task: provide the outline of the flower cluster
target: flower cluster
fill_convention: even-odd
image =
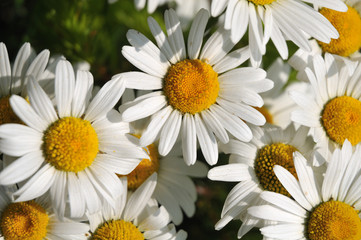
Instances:
[[[45,50],[37,54],[28,43],[23,44],[12,64],[4,42],[0,44],[0,239],[9,240],[73,239],[110,240],[180,240],[193,237],[178,227],[186,217],[191,218],[196,212],[197,188],[192,178],[207,177],[211,180],[237,183],[226,198],[215,229],[220,230],[233,220],[241,220],[239,231],[232,236],[242,238],[253,228],[259,228],[264,239],[361,240],[361,56],[361,0],[316,1],[312,0],[216,0],[206,1],[175,0],[176,11],[171,8],[164,11],[164,26],[149,15],[147,22],[153,39],[131,28],[126,35],[129,45],[122,46],[122,55],[133,67],[133,71],[117,73],[100,88],[95,87],[96,80],[88,69],[80,69],[65,58]],[[168,0],[134,0],[134,6],[152,13],[165,4],[175,4]],[[267,69],[263,71],[263,58],[273,46],[279,55]],[[289,50],[286,40],[300,48],[288,60]],[[218,164],[220,153],[226,154],[230,161]],[[298,79],[290,80],[291,70]],[[239,44],[242,39],[248,42],[246,46]],[[109,7],[116,1],[108,1]]]

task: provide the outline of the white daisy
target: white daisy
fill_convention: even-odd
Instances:
[[[291,112],[298,107],[296,103],[291,99],[289,95],[289,91],[296,90],[301,91],[305,94],[309,94],[310,89],[309,84],[302,82],[295,82],[287,83],[290,75],[290,66],[286,64],[278,57],[272,64],[267,71],[268,78],[273,80],[275,87],[269,91],[264,93],[260,94],[264,101],[264,105],[260,108],[255,108],[258,110],[265,116],[267,123],[273,124],[281,127],[286,128],[291,122]]]
[[[125,177],[121,178],[121,183],[122,189],[125,193],[115,200],[116,201],[115,208],[112,208],[106,204],[103,206],[102,211],[98,212],[97,214],[89,215],[89,220],[92,232],[91,239],[96,240],[104,239],[111,240],[119,240],[117,239],[132,240],[156,239],[159,240],[177,240],[186,239],[187,235],[184,231],[180,231],[177,235],[173,224],[170,224],[170,216],[164,207],[158,207],[157,202],[152,201],[151,197],[156,185],[157,174],[155,173],[147,179],[134,193],[129,196],[126,195],[127,185],[127,180]]]
[[[248,126],[243,120],[255,125],[262,125],[266,122],[264,116],[251,106],[262,107],[263,101],[258,93],[266,91],[273,87],[273,82],[265,78],[267,73],[262,69],[248,68],[233,69],[249,58],[248,48],[239,49],[227,54],[234,46],[230,41],[228,32],[223,30],[216,31],[202,47],[203,35],[210,14],[205,10],[200,10],[192,24],[188,39],[188,48],[186,48],[179,20],[173,10],[165,11],[165,23],[167,30],[168,38],[153,18],[147,18],[150,28],[157,42],[158,47],[140,33],[130,29],[127,35],[128,39],[132,46],[124,46],[122,52],[125,58],[138,68],[145,72],[129,72],[120,74],[125,81],[127,88],[156,91],[142,96],[120,107],[123,120],[129,122],[150,116],[153,118],[140,139],[140,144],[145,147],[159,138],[159,153],[164,156],[171,150],[180,132],[182,137],[184,159],[188,165],[194,164],[196,160],[197,138],[206,161],[212,165],[218,161],[218,151],[216,137],[222,142],[226,143],[229,139],[226,130],[231,134],[242,141],[251,141],[252,133]]]
[[[54,108],[49,98],[34,79],[30,78],[27,88],[30,104],[24,99],[14,94],[10,99],[10,103],[14,111],[27,126],[18,124],[5,124],[0,126],[0,148],[5,154],[19,158],[6,167],[0,174],[0,184],[7,185],[20,182],[28,178],[27,182],[14,194],[17,202],[30,200],[43,194],[49,189],[55,211],[62,217],[66,207],[66,202],[69,202],[71,217],[81,217],[87,208],[91,213],[100,208],[100,195],[112,204],[112,198],[121,194],[119,180],[114,173],[127,174],[133,170],[143,158],[147,156],[144,150],[130,142],[125,134],[129,132],[128,124],[120,122],[116,111],[112,109],[119,99],[124,89],[124,81],[117,78],[106,83],[94,98],[90,102],[93,83],[93,78],[90,72],[78,71],[75,78],[72,66],[69,62],[61,60],[56,68],[55,87],[55,94],[56,108]]]
[[[294,239],[307,239],[311,240],[330,239],[340,240],[349,239],[361,240],[361,221],[359,213],[361,209],[361,193],[360,189],[361,177],[359,173],[361,169],[361,161],[360,163],[361,151],[359,144],[353,154],[352,145],[346,140],[341,150],[337,149],[329,160],[329,164],[322,182],[316,181],[313,171],[301,154],[295,152],[294,159],[298,180],[290,173],[285,169],[280,166],[275,166],[274,170],[277,176],[283,185],[291,195],[293,199],[284,196],[273,192],[263,192],[260,197],[271,204],[253,207],[248,210],[249,214],[261,219],[273,221],[273,224],[260,229],[262,234],[267,238],[291,240]]]
[[[220,15],[226,8],[224,25],[225,29],[230,29],[232,33],[232,40],[236,42],[243,36],[248,28],[249,41],[251,53],[251,62],[253,66],[257,66],[261,63],[262,57],[266,51],[266,45],[270,38],[283,59],[288,59],[288,51],[286,39],[290,40],[300,47],[308,51],[312,50],[308,44],[306,34],[326,43],[330,42],[332,38],[338,38],[339,36],[336,30],[328,20],[305,3],[317,3],[313,0],[224,0],[212,0],[211,11],[213,17]],[[316,1],[321,6],[326,7],[340,11],[346,11],[347,9],[345,5],[341,0],[335,1]]]
[[[301,127],[296,130],[292,124],[284,130],[277,127],[261,129],[262,128],[254,129],[254,137],[250,143],[244,143],[236,140],[232,140],[227,144],[219,146],[225,153],[230,154],[229,164],[215,167],[209,171],[208,176],[211,180],[217,180],[229,182],[239,182],[231,191],[228,195],[222,210],[220,221],[215,226],[217,230],[221,229],[233,219],[241,219],[243,223],[238,232],[238,238],[240,238],[254,227],[263,224],[247,214],[247,208],[261,203],[260,194],[264,191],[271,191],[289,195],[287,191],[277,179],[273,171],[273,166],[278,165],[284,166],[296,176],[292,155],[296,151],[300,151],[305,157],[310,158],[314,144],[311,137],[307,137],[309,129],[305,127]]]
[[[361,64],[359,63],[352,76],[349,76],[349,68],[345,62],[339,69],[334,58],[331,54],[326,53],[324,59],[319,55],[315,55],[313,63],[313,71],[309,68],[304,69],[313,90],[312,97],[305,96],[301,93],[297,91],[290,92],[292,99],[302,108],[291,113],[291,119],[295,122],[302,125],[310,127],[315,141],[318,152],[317,156],[314,160],[320,165],[328,158],[327,155],[335,149],[341,146],[346,138],[354,145],[358,144],[361,140],[361,84],[360,80],[361,76]]]
[[[357,63],[352,64],[352,61],[361,61],[361,55],[359,51],[361,47],[361,5],[360,1],[350,0],[344,0],[344,2],[348,8],[347,12],[341,12],[325,8],[322,8],[318,11],[325,16],[333,25],[338,31],[340,36],[338,39],[334,39],[328,44],[314,40],[310,40],[312,51],[308,52],[301,49],[297,50],[296,52],[289,60],[290,65],[298,71],[298,78],[303,81],[308,79],[303,70],[307,67],[312,68],[312,62],[313,56],[317,54],[328,53],[334,54],[335,59],[342,62],[346,61],[350,67],[350,75],[352,75],[354,68],[357,64]]]
[[[49,50],[43,50],[40,54],[36,56],[29,43],[25,43],[20,49],[11,68],[11,66],[8,54],[6,47],[4,43],[0,42],[0,125],[6,123],[21,123],[20,119],[16,116],[11,108],[9,103],[9,99],[11,94],[17,94],[26,97],[25,92],[22,92],[26,85],[27,77],[32,74],[37,79],[41,79],[40,75],[44,74],[46,68],[48,63],[49,57]]]
[[[1,201],[0,206],[0,240],[15,239],[60,239],[69,240],[82,239],[86,240],[89,235],[89,224],[75,222],[69,219],[59,220],[54,213],[47,195],[30,201],[22,202],[14,202],[9,189],[0,185],[0,197]]]

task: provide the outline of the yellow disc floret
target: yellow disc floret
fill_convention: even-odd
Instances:
[[[347,204],[339,201],[330,200],[330,201],[321,204],[314,209],[311,213],[308,222],[307,229],[308,239],[313,240],[361,240],[361,222],[357,212],[354,208]]]
[[[329,44],[321,42],[319,44],[324,52],[328,52],[334,54],[346,57],[350,56],[353,53],[358,51],[361,47],[361,19],[360,15],[355,8],[348,6],[348,12],[340,12],[326,8],[322,8],[320,11],[321,14],[327,18],[336,29],[339,33],[339,39],[332,39]]]
[[[22,122],[13,111],[10,105],[9,100],[10,96],[6,96],[1,98],[0,99],[0,126],[1,124],[10,123],[22,123]]]
[[[111,220],[106,222],[96,229],[91,238],[93,240],[144,240],[144,236],[143,235],[133,223],[122,220]]]
[[[75,172],[76,173],[83,170],[91,165],[95,158],[98,152],[98,138],[94,129],[89,121],[73,117],[66,117],[60,119],[55,122],[45,131],[43,139],[43,149],[46,161],[52,165],[58,170]]]
[[[159,155],[157,149],[157,148],[153,143],[145,148],[144,148],[147,152],[149,156],[149,159],[143,159],[133,171],[127,175],[128,189],[134,191],[150,176],[155,172],[157,172],[159,168],[159,159],[158,161]],[[123,175],[119,175],[117,176],[121,176]]]
[[[5,240],[21,240],[25,239],[30,240],[41,240],[46,237],[47,229],[49,218],[45,210],[40,205],[33,201],[27,201],[29,202],[10,203],[4,210],[1,216],[0,228]]]
[[[350,141],[352,145],[358,144],[361,140],[361,102],[358,100],[348,96],[341,96],[333,99],[326,104],[323,110],[321,121],[323,126],[327,133],[330,139],[339,144],[342,145],[346,138]]]
[[[273,117],[271,113],[269,111],[265,106],[260,107],[262,108],[257,107],[253,107],[257,110],[265,117],[267,123],[273,124],[274,123],[273,121]]]
[[[281,143],[274,143],[276,144],[267,145],[260,149],[257,156],[255,163],[255,171],[260,183],[264,190],[272,191],[283,194],[287,196],[290,196],[286,189],[282,185],[275,174],[273,169],[275,165],[279,165],[283,167],[289,171],[293,176],[297,177],[294,165],[293,158],[293,152],[298,151],[295,147],[287,144]]]
[[[163,89],[168,101],[169,105],[183,113],[187,113],[194,114],[202,111],[208,108],[215,103],[218,96],[219,86],[218,75],[209,64],[196,59],[197,60],[184,60],[173,65],[169,69],[164,81],[164,85]]]
[[[256,5],[266,5],[270,4],[276,0],[247,0],[250,2],[254,3]]]

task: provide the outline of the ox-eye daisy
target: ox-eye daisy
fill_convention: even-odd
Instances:
[[[298,180],[289,172],[280,166],[275,166],[274,170],[277,176],[283,185],[291,195],[293,199],[288,198],[282,195],[271,192],[265,192],[261,194],[261,198],[271,204],[268,205],[257,206],[249,209],[249,214],[262,219],[272,221],[271,225],[261,228],[261,232],[265,237],[275,239],[294,240],[298,239],[319,240],[357,240],[361,239],[361,220],[359,215],[361,208],[361,193],[360,189],[361,179],[359,173],[361,169],[361,150],[358,145],[354,153],[351,144],[346,141],[343,145],[342,149],[336,149],[329,161],[326,172],[322,181],[317,181],[311,168],[301,154],[295,153],[294,159]]]
[[[299,49],[289,60],[290,65],[299,71],[298,76],[299,79],[303,80],[307,79],[304,70],[307,67],[312,67],[312,59],[315,54],[328,53],[334,54],[335,59],[339,61],[357,61],[361,60],[361,55],[359,51],[361,47],[361,5],[360,1],[346,0],[345,2],[348,8],[348,12],[341,12],[325,8],[321,8],[319,11],[329,20],[338,31],[340,36],[338,39],[333,39],[329,44],[314,40],[309,41],[312,48],[311,52],[304,51],[303,49]],[[357,64],[349,64],[350,68]],[[350,74],[352,75],[353,68],[351,68]]]
[[[115,196],[121,194],[119,180],[114,173],[127,174],[133,170],[142,159],[147,156],[143,150],[131,143],[125,135],[129,130],[128,124],[120,122],[115,110],[110,111],[118,101],[124,89],[124,83],[121,79],[116,78],[106,83],[94,98],[90,102],[93,83],[93,78],[90,72],[78,71],[75,78],[73,69],[69,62],[62,60],[57,64],[55,82],[55,109],[50,99],[34,79],[30,78],[27,88],[30,104],[24,99],[14,94],[10,99],[10,104],[16,114],[27,126],[19,124],[5,124],[0,126],[0,150],[9,156],[20,157],[0,172],[0,184],[7,185],[20,182],[31,177],[14,195],[19,196],[15,201],[27,201],[44,194],[49,188],[54,208],[62,218],[67,202],[69,202],[71,217],[81,217],[87,208],[90,212],[95,212],[100,206],[100,195],[109,201]]]
[[[123,193],[120,197],[115,199],[115,207],[113,208],[107,204],[104,204],[102,210],[95,214],[89,215],[89,220],[92,233],[90,239],[93,240],[120,240],[142,240],[146,239],[169,240],[181,240],[186,239],[187,234],[183,231],[181,231],[177,234],[173,224],[170,224],[170,216],[163,206],[159,207],[158,206],[157,202],[151,199],[152,194],[155,188],[156,182],[156,173],[154,173],[133,193],[129,196],[127,196],[127,179],[124,177],[120,179]]]
[[[229,164],[222,166],[215,167],[209,171],[208,176],[211,180],[215,180],[235,182],[239,182],[231,191],[228,195],[222,210],[220,221],[215,226],[217,230],[222,228],[233,219],[241,219],[243,223],[238,233],[238,237],[240,238],[255,226],[262,226],[262,223],[247,214],[247,209],[252,206],[259,204],[261,200],[259,196],[265,190],[281,193],[288,196],[290,195],[277,179],[273,171],[273,166],[278,165],[284,166],[296,176],[292,155],[296,151],[300,151],[305,157],[309,158],[312,153],[314,144],[311,137],[307,137],[309,129],[305,127],[301,127],[296,130],[293,125],[289,125],[285,130],[277,127],[259,129],[261,128],[254,129],[254,137],[250,143],[244,143],[236,140],[232,140],[227,144],[219,146],[226,154],[231,153],[230,157]]]
[[[226,8],[225,15],[224,27],[231,30],[233,41],[238,41],[245,33],[248,27],[249,42],[251,53],[251,62],[253,66],[259,66],[262,58],[266,51],[266,45],[270,38],[283,59],[288,59],[288,51],[286,39],[290,40],[300,47],[308,51],[310,50],[305,33],[323,42],[327,43],[339,36],[336,30],[328,20],[315,10],[303,2],[317,3],[312,0],[248,0],[213,0],[211,7],[212,16],[219,16]],[[328,7],[340,11],[346,11],[347,7],[339,0],[335,1],[316,1],[321,6]]]
[[[315,159],[318,165],[323,163],[327,159],[327,155],[335,149],[341,146],[346,138],[350,141],[352,145],[358,144],[361,140],[361,84],[360,80],[361,76],[361,64],[359,63],[352,76],[349,76],[349,68],[346,63],[338,66],[333,56],[327,53],[324,59],[319,55],[315,56],[313,62],[313,71],[309,68],[304,69],[313,90],[312,97],[306,96],[297,91],[290,92],[292,99],[302,108],[291,113],[291,119],[296,123],[310,127],[318,150]]]
[[[11,108],[9,103],[9,99],[11,94],[17,94],[26,97],[26,96],[23,90],[26,85],[26,80],[29,75],[33,75],[36,79],[40,79],[40,75],[44,74],[46,68],[48,64],[49,56],[49,50],[44,50],[37,56],[36,56],[29,43],[25,43],[20,49],[11,68],[11,66],[8,54],[6,47],[4,43],[0,43],[0,125],[6,123],[21,123],[21,121],[15,114]]]
[[[14,202],[12,196],[11,197],[12,190],[6,187],[0,186],[0,197],[1,201],[0,208],[0,239],[3,240],[24,239],[35,240],[50,239],[79,240],[86,240],[89,235],[89,225],[87,224],[75,222],[69,219],[60,220],[54,213],[47,194],[39,198],[30,201],[22,202]]]
[[[196,160],[197,138],[201,149],[207,162],[212,165],[218,161],[218,149],[215,135],[221,142],[228,143],[229,137],[226,131],[242,141],[251,141],[252,133],[248,126],[243,120],[255,125],[262,125],[266,122],[264,116],[251,106],[262,107],[263,101],[258,93],[266,91],[273,87],[273,82],[265,78],[267,73],[262,69],[248,68],[233,69],[249,58],[248,48],[239,49],[227,54],[234,46],[231,42],[227,31],[222,30],[216,31],[202,47],[204,31],[210,14],[205,10],[200,10],[192,24],[188,38],[188,44],[186,48],[179,20],[173,10],[165,11],[165,21],[168,37],[163,32],[160,27],[152,17],[148,19],[149,26],[156,40],[158,47],[143,35],[133,30],[128,31],[127,37],[132,46],[124,46],[122,53],[131,63],[144,72],[129,72],[120,74],[126,82],[126,87],[130,88],[156,91],[142,96],[127,104],[121,106],[122,118],[128,122],[151,116],[153,116],[147,128],[140,138],[140,145],[146,146],[152,143],[159,137],[159,153],[164,156],[170,151],[181,131],[183,147],[183,155],[187,164],[194,164]]]

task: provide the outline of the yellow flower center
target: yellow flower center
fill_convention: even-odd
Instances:
[[[133,223],[122,220],[111,220],[106,222],[99,227],[97,229],[90,239],[94,240],[143,240],[145,239],[143,235]]]
[[[330,200],[330,201],[321,204],[314,209],[311,213],[308,222],[307,231],[309,240],[357,240],[361,239],[361,222],[357,212],[354,208],[347,204],[339,201]]]
[[[0,227],[3,235],[6,240],[21,240],[25,239],[30,240],[41,240],[46,237],[47,229],[49,218],[45,210],[40,205],[33,201],[27,201],[29,202],[10,203],[4,210],[1,217]]]
[[[361,141],[361,102],[358,100],[348,96],[341,96],[333,99],[326,104],[323,111],[322,115],[321,122],[330,139],[339,144],[342,145],[346,138],[350,141],[352,145],[355,145]]]
[[[52,165],[58,170],[75,172],[76,173],[83,170],[91,165],[95,158],[98,152],[98,138],[96,133],[90,122],[80,118],[70,117],[66,117],[56,121],[45,131],[43,139],[43,149],[46,161]]]
[[[169,104],[174,108],[183,113],[195,114],[209,108],[213,104],[215,103],[218,96],[219,88],[218,75],[209,64],[196,59],[197,60],[189,60],[187,59],[172,65],[169,69],[164,81],[164,85],[163,89]]]
[[[17,116],[13,111],[10,105],[9,100],[10,96],[6,96],[1,98],[0,99],[0,126],[1,124],[12,123],[17,123],[21,124],[23,123]]]
[[[322,42],[318,42],[324,52],[328,52],[334,54],[346,57],[359,50],[361,46],[361,19],[360,15],[357,10],[349,6],[347,12],[340,12],[325,8],[320,9],[320,13],[326,17],[335,28],[336,28],[340,35],[338,39],[332,39],[330,43],[328,44]]]
[[[149,156],[149,159],[142,159],[142,160],[139,164],[132,172],[127,175],[128,189],[134,191],[150,176],[155,172],[157,172],[159,168],[159,159],[158,161],[159,156],[157,148],[154,144],[151,144],[144,148],[147,152]],[[120,176],[124,176],[122,175],[117,175]]]
[[[251,2],[252,2],[256,5],[266,5],[270,4],[276,0],[247,0]]]
[[[274,124],[273,117],[272,115],[266,107],[262,106],[261,108],[257,107],[253,107],[257,110],[265,117],[267,123]]]
[[[286,189],[282,185],[275,174],[273,170],[275,165],[279,165],[283,167],[288,170],[291,174],[297,178],[293,160],[293,152],[298,151],[295,147],[287,144],[279,143],[274,143],[276,144],[267,145],[258,151],[258,155],[255,161],[255,172],[259,180],[260,184],[263,188],[265,190],[271,191],[283,194],[283,195],[290,196]]]

